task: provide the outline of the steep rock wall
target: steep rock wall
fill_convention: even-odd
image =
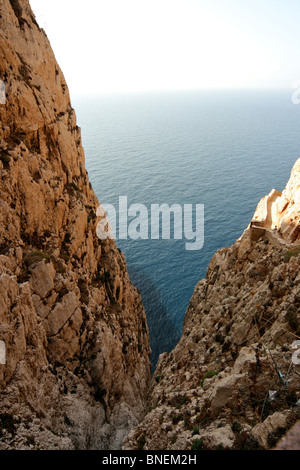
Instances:
[[[98,449],[119,448],[124,437],[141,416],[150,376],[150,353],[147,322],[140,295],[130,282],[124,257],[113,241],[99,241],[96,236],[97,210],[99,203],[89,183],[80,133],[64,76],[57,63],[46,35],[39,27],[27,0],[3,0],[0,5],[0,79],[6,84],[6,103],[0,107],[0,340],[5,349],[6,363],[0,365],[0,449],[23,448],[63,448]]]

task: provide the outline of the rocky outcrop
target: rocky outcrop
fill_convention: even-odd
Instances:
[[[270,194],[261,200],[253,217],[252,224],[254,226],[262,227],[267,230],[270,229],[274,230],[279,233],[281,237],[285,242],[294,243],[300,242],[300,226],[299,222],[300,218],[300,158],[295,164],[289,181],[283,193],[273,189]]]
[[[300,315],[300,273],[299,266],[300,252],[299,235],[299,171],[300,159],[294,167],[285,191],[281,194],[275,191],[260,203],[251,224],[233,246],[218,251],[211,260],[206,278],[198,282],[186,313],[183,332],[180,342],[171,353],[161,355],[152,381],[148,404],[148,412],[141,424],[133,430],[123,444],[123,449],[167,450],[214,449],[272,449],[278,441],[300,418],[300,367],[299,363]],[[274,202],[277,208],[270,213],[264,209],[273,207]],[[277,230],[272,229],[277,223]]]
[[[0,106],[0,340],[6,364],[0,364],[0,449],[50,448],[108,449],[119,448],[127,432],[137,424],[143,410],[150,374],[148,327],[140,295],[130,282],[124,257],[112,240],[99,241],[96,235],[98,201],[89,183],[80,134],[64,77],[56,61],[45,33],[39,28],[27,0],[2,0],[0,7],[0,79],[5,83],[6,103]]]

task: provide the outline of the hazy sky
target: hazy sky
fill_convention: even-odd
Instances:
[[[77,94],[116,91],[131,91],[218,88],[291,88],[293,82],[300,79],[300,0],[63,0],[29,0],[41,27],[45,29],[72,93]]]

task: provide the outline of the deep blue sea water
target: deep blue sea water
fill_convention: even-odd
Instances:
[[[283,190],[293,165],[300,153],[300,107],[291,103],[292,91],[212,91],[106,95],[91,97],[75,97],[72,104],[76,111],[86,155],[86,166],[94,189],[101,203],[112,204],[117,208],[120,196],[128,196],[128,206],[136,203],[143,204],[150,209],[150,204],[205,204],[205,246],[200,251],[185,251],[186,240],[117,240],[117,245],[125,254],[129,273],[133,282],[141,292],[148,319],[154,364],[160,352],[168,351],[174,346],[180,336],[187,306],[197,282],[205,276],[210,259],[218,249],[231,245],[243,232],[249,223],[260,199],[274,189]]]

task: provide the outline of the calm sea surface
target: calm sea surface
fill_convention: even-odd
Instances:
[[[193,204],[203,204],[205,208],[205,242],[203,248],[197,251],[186,251],[184,235],[182,240],[117,240],[117,245],[125,254],[128,268],[132,281],[141,292],[148,319],[154,363],[160,353],[171,349],[179,338],[187,306],[198,281],[204,277],[210,260],[216,250],[231,245],[242,233],[249,223],[259,200],[273,189],[283,190],[293,165],[300,153],[300,106],[293,105],[291,101],[292,90],[287,92],[255,91],[155,93],[124,95],[105,95],[86,98],[75,97],[72,104],[76,111],[86,155],[86,164],[93,187],[101,203],[112,204],[118,209],[119,196],[128,196],[128,205],[143,204],[150,210],[151,204]]]

